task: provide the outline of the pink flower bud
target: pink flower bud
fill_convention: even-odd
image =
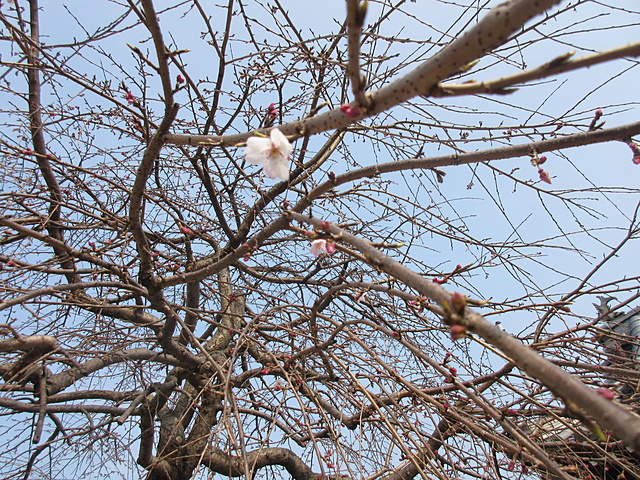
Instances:
[[[133,104],[135,101],[135,99],[132,93],[131,92],[127,92],[125,96],[125,98],[129,104]]]
[[[340,110],[348,116],[354,118],[359,116],[362,114],[362,110],[359,106],[347,103],[345,103],[341,105]]]
[[[541,168],[539,168],[538,171],[540,180],[546,183],[551,184],[552,182],[549,173]]]
[[[335,243],[331,241],[327,241],[326,246],[326,252],[329,254],[333,254],[335,251]]]
[[[181,84],[185,82],[185,80],[182,76],[182,75],[178,74],[176,79],[177,83],[177,84]]]
[[[450,328],[450,335],[451,339],[455,341],[459,339],[464,338],[467,332],[467,328],[462,325],[456,324],[458,325],[452,325]]]
[[[192,234],[194,233],[193,230],[186,226],[180,226],[180,232],[186,235]]]
[[[632,162],[637,165],[640,164],[640,147],[635,143],[629,140],[628,145],[629,147],[632,151],[633,155]]]
[[[451,294],[450,299],[451,305],[456,313],[462,313],[467,304],[467,296],[459,292],[455,292]]]
[[[274,103],[272,103],[268,106],[267,110],[267,114],[271,117],[273,118],[278,116],[279,112],[276,108]]]
[[[601,387],[600,387],[596,389],[596,393],[597,393],[602,396],[608,400],[613,400],[615,397],[615,393],[607,388]]]

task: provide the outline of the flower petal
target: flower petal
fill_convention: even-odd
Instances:
[[[289,180],[289,176],[288,157],[286,158],[276,157],[278,158],[270,158],[264,163],[263,167],[263,171],[266,176],[273,179],[278,179],[282,181],[286,181]]]
[[[254,136],[247,139],[245,151],[245,159],[250,163],[256,165],[263,165],[268,161],[272,146],[272,141],[268,138],[258,137]]]
[[[312,242],[310,249],[310,253],[316,256],[319,256],[324,254],[327,253],[326,244],[327,243],[325,239],[317,239]]]
[[[290,143],[284,134],[279,130],[279,129],[275,128],[270,131],[270,138],[274,146],[277,150],[278,154],[288,160],[289,155],[291,154],[293,149]]]

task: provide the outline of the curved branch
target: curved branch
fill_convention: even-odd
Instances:
[[[142,295],[146,294],[146,290],[120,282],[102,281],[93,281],[91,282],[82,282],[70,284],[64,284],[38,289],[12,299],[0,303],[0,311],[15,305],[25,304],[27,301],[40,296],[50,295],[57,292],[83,290],[88,288],[109,287],[119,288],[132,291]]]
[[[291,476],[296,480],[315,480],[321,477],[312,471],[310,467],[305,463],[292,451],[287,448],[266,448],[249,452],[242,456],[233,456],[226,453],[219,449],[214,448],[212,452],[206,452],[203,456],[202,463],[215,472],[231,477],[236,477],[244,475],[246,471],[247,465],[252,472],[265,467],[278,465],[284,467]]]
[[[151,360],[165,365],[180,366],[184,365],[175,358],[169,355],[142,348],[135,348],[137,349],[125,350],[105,354],[97,358],[92,359],[76,367],[71,368],[61,373],[49,377],[49,386],[48,390],[49,394],[57,393],[73,384],[76,380],[87,376],[96,371],[114,364],[131,360]]]

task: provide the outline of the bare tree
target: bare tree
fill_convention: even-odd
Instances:
[[[533,0],[498,2],[425,0],[300,2],[107,0],[71,3],[5,0],[2,6],[2,173],[0,255],[2,335],[0,342],[2,478],[125,478],[180,479],[222,477],[319,479],[519,478],[528,474],[556,478],[640,478],[640,422],[634,397],[638,382],[635,333],[605,323],[637,300],[638,170],[640,161],[637,82],[640,22],[638,2]],[[598,295],[604,297],[597,317],[590,305]]]

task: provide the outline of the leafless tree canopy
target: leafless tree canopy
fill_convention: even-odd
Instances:
[[[120,0],[67,1],[3,0],[0,4],[0,156],[0,311],[0,477],[10,479],[120,478],[407,479],[640,478],[640,430],[636,331],[610,330],[603,321],[637,305],[640,172],[638,71],[640,6],[636,0],[409,0],[286,1]]]

